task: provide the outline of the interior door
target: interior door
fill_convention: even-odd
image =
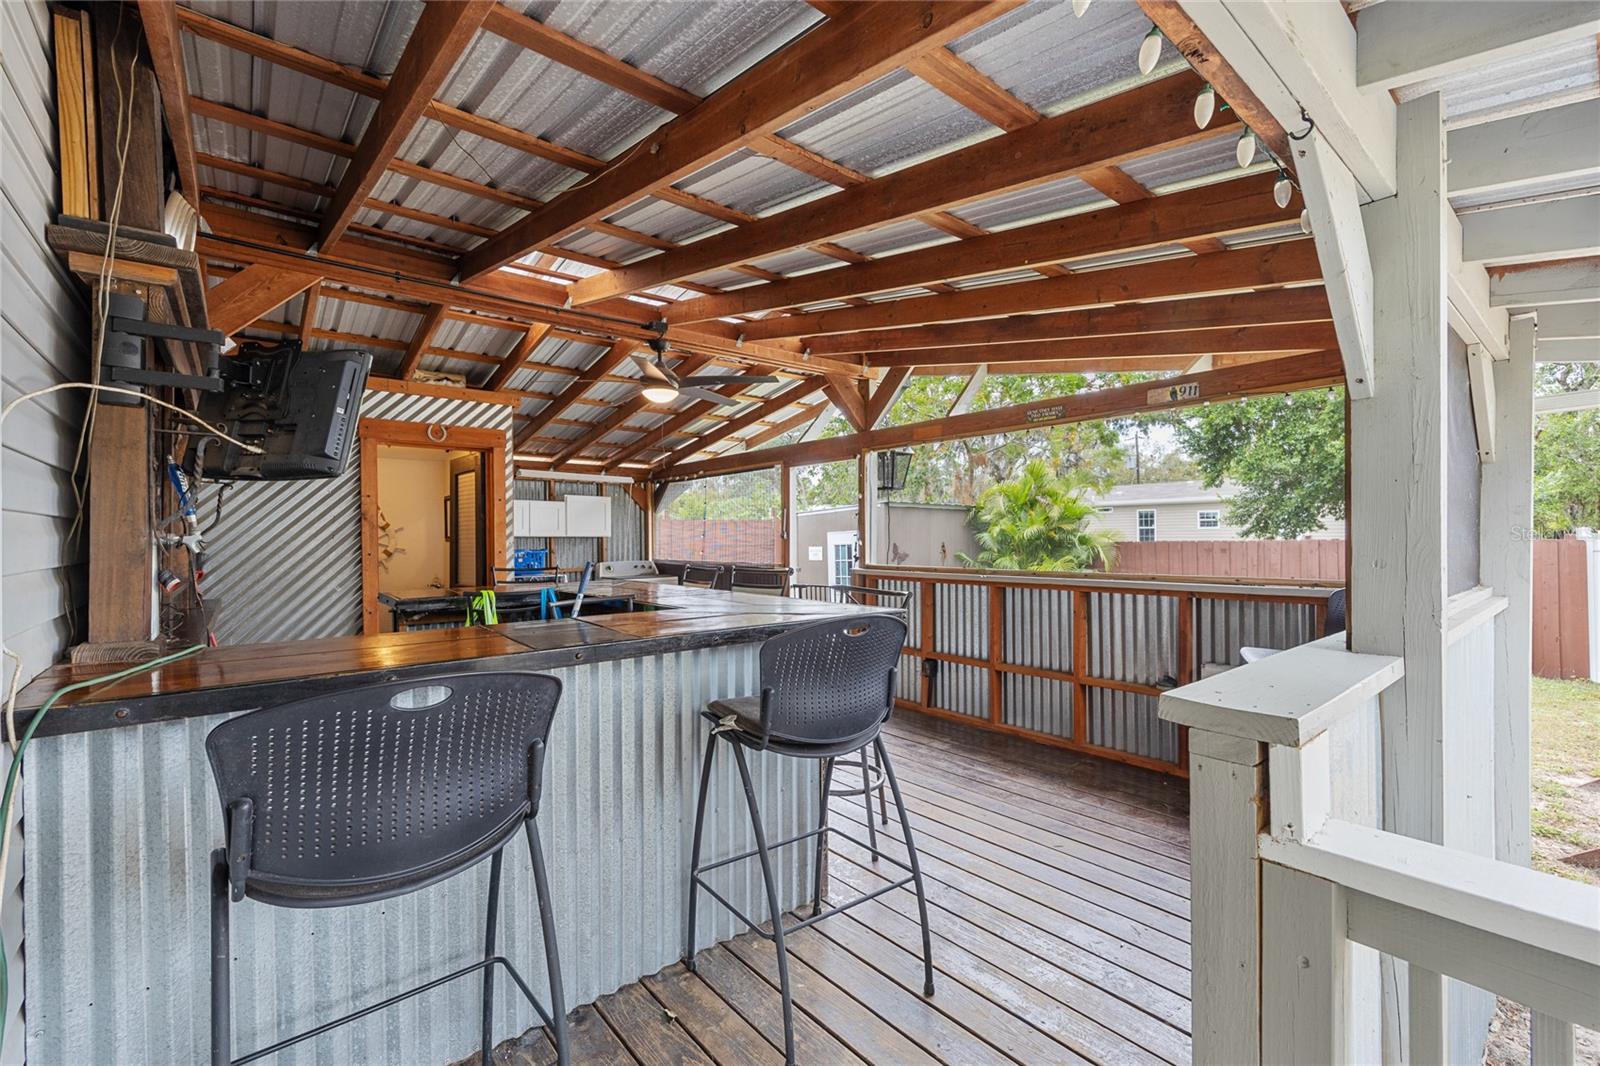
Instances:
[[[482,512],[483,504],[479,470],[476,464],[459,468],[452,462],[451,489],[451,584],[455,586],[478,586],[487,584],[484,572],[483,527]]]
[[[830,585],[850,585],[850,572],[856,561],[856,549],[859,533],[851,529],[850,531],[828,531],[827,536],[827,550]]]

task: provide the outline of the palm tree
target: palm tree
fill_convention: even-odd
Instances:
[[[1114,556],[1115,533],[1084,528],[1096,509],[1085,497],[1093,486],[1077,476],[1061,477],[1042,460],[1029,461],[1015,479],[990,487],[980,495],[970,517],[981,552],[975,559],[960,553],[962,564],[989,569],[1057,571],[1083,570],[1107,565]]]

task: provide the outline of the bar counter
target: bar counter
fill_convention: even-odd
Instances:
[[[576,1007],[678,960],[683,950],[688,859],[707,702],[757,691],[759,641],[799,624],[868,609],[644,582],[596,582],[590,593],[632,596],[640,610],[587,618],[211,649],[148,674],[67,695],[41,724],[23,773],[25,978],[31,1064],[128,1061],[203,1062],[209,1057],[208,856],[222,841],[222,818],[204,751],[204,736],[227,715],[368,682],[425,679],[458,672],[510,669],[553,673],[565,686],[551,735],[539,828],[549,864],[568,1006]],[[239,1055],[481,957],[487,862],[409,896],[347,909],[289,910],[247,902],[234,907],[234,1054]],[[275,1063],[450,1063],[476,1051],[481,1023],[478,979],[466,978],[284,1052]],[[815,766],[757,755],[751,764],[770,839],[787,837],[815,823],[818,785]],[[525,845],[507,847],[500,948],[544,996],[542,945]],[[753,846],[732,760],[721,759],[714,770],[705,855],[724,856]],[[116,668],[54,668],[28,686],[19,699],[19,725],[58,688]],[[809,849],[794,846],[780,852],[778,870],[786,908],[809,898]],[[530,1007],[502,980],[496,985],[496,1039],[517,1035],[535,1022]],[[766,914],[759,872],[740,863],[718,887],[750,914]],[[698,940],[703,947],[741,932],[723,908],[701,907]]]

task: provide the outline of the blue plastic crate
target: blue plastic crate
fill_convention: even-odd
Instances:
[[[548,549],[516,549],[511,552],[511,566],[518,577],[529,576],[548,568]]]

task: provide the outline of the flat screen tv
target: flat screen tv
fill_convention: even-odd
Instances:
[[[224,391],[204,394],[200,415],[235,438],[263,449],[258,455],[228,442],[213,439],[204,450],[202,468],[208,478],[223,479],[282,480],[336,477],[345,470],[357,429],[361,400],[373,358],[368,352],[356,350],[302,352],[297,343],[269,347],[246,345],[237,355],[223,358]]]

